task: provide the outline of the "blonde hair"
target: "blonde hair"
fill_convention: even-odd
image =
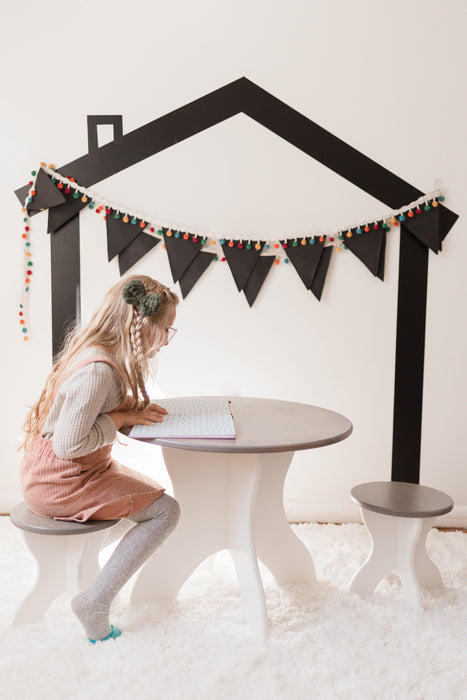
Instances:
[[[124,381],[123,390],[126,401],[125,408],[129,410],[137,410],[146,407],[150,401],[145,386],[145,381],[149,376],[151,368],[151,360],[154,356],[156,347],[163,342],[165,330],[162,325],[171,317],[179,300],[177,295],[161,283],[145,275],[131,275],[121,280],[108,291],[99,307],[86,325],[77,325],[68,333],[63,346],[46,381],[44,389],[38,401],[32,406],[27,415],[24,426],[26,436],[22,446],[26,451],[32,438],[42,427],[47,417],[56,388],[65,372],[72,366],[80,353],[88,347],[97,347],[111,353]],[[125,284],[134,279],[139,279],[143,283],[146,293],[159,292],[162,298],[161,304],[154,316],[142,316],[135,305],[126,303],[122,296],[122,290]]]

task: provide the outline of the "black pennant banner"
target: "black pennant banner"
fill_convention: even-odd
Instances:
[[[386,230],[382,228],[381,222],[377,230],[371,230],[367,232],[363,230],[361,233],[356,233],[356,229],[351,229],[352,237],[345,236],[345,244],[350,251],[376,276],[384,281],[384,269],[386,238]]]
[[[231,241],[234,245],[230,247],[229,243],[223,243],[222,248],[237,287],[239,292],[243,290],[260,256],[261,251],[264,245],[264,241],[253,244],[242,241]],[[252,246],[247,249],[247,245]],[[257,244],[260,248],[255,248]]]
[[[122,252],[136,238],[141,234],[140,220],[137,219],[135,224],[125,223],[122,217],[115,219],[115,211],[106,214],[107,247],[108,257],[109,261]]]
[[[150,235],[143,232],[138,235],[119,254],[119,267],[120,275],[124,274],[146,254],[158,244],[160,243],[161,239]]]
[[[282,243],[287,245],[286,252],[287,256],[294,266],[306,288],[310,289],[318,269],[324,248],[325,236],[321,242],[317,236],[312,238],[304,238],[299,241],[295,239],[288,239]],[[309,242],[314,240],[314,244]]]
[[[27,205],[27,210],[30,215],[37,213],[45,209],[49,209],[62,204],[66,201],[65,197],[42,168],[38,172],[34,186],[35,195],[32,202]]]
[[[275,256],[266,255],[259,257],[243,289],[243,291],[247,299],[249,305],[251,308],[275,260]]]
[[[316,272],[310,287],[310,290],[319,301],[321,298],[328,269],[333,248],[333,246],[322,247],[322,254],[321,254]]]
[[[81,198],[74,198],[72,193],[66,193],[64,188],[59,192],[64,196],[65,200],[63,204],[54,207],[49,210],[48,223],[48,232],[53,233],[57,231],[83,209],[89,206],[89,201],[83,202]]]
[[[385,254],[387,231],[399,224],[426,247],[437,253],[441,250],[442,241],[458,216],[443,207],[444,196],[437,190],[377,220],[339,231],[336,241],[335,234],[289,238],[276,242],[246,239],[228,240],[213,235],[210,244],[217,246],[217,252],[202,250],[209,236],[158,227],[155,222],[143,220],[136,214],[121,214],[116,204],[103,201],[72,178],[65,177],[42,162],[40,170],[31,173],[36,179],[30,183],[23,209],[26,224],[22,239],[27,239],[30,231],[29,217],[48,208],[48,233],[55,233],[70,223],[83,209],[88,207],[104,217],[106,224],[108,261],[117,257],[121,276],[160,242],[163,238],[150,235],[146,230],[163,237],[173,280],[180,283],[182,297],[186,297],[213,261],[220,259],[219,250],[223,251],[222,261],[226,261],[238,290],[244,293],[248,303],[252,306],[274,262],[291,262],[304,285],[317,299],[321,299],[333,249],[348,249],[377,277],[384,281]],[[27,253],[26,266],[31,267],[29,241],[26,241]],[[263,249],[277,248],[278,253],[262,255]],[[30,282],[32,271],[26,268],[25,278],[28,288]]]
[[[201,249],[202,245],[201,241],[194,241],[191,236],[187,239],[184,238],[185,233],[178,232],[178,236],[172,232],[171,236],[168,235],[169,229],[163,227],[162,229],[171,271],[174,283],[178,281],[189,267]]]
[[[185,298],[189,293],[216,256],[215,254],[201,251],[197,254],[192,262],[180,278],[179,281],[182,297]]]
[[[406,217],[404,223],[404,227],[411,233],[421,242],[437,254],[441,249],[441,242],[439,222],[439,207],[432,207],[428,210],[423,212],[423,216],[415,215],[411,217]]]

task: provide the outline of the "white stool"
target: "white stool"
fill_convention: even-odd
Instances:
[[[401,482],[371,482],[355,486],[351,491],[352,500],[359,506],[362,517],[371,538],[371,550],[367,560],[353,577],[350,587],[350,592],[359,594],[364,600],[370,598],[379,582],[394,569],[398,571],[408,603],[413,609],[423,609],[420,587],[431,589],[441,588],[443,584],[440,572],[427,555],[425,547],[426,535],[437,517],[452,510],[454,503],[448,495],[438,490],[417,484]]]
[[[64,592],[75,594],[89,585],[96,578],[100,571],[98,560],[99,550],[105,535],[105,530],[118,522],[118,520],[92,521],[81,523],[70,521],[60,521],[32,514],[24,501],[13,508],[10,515],[11,522],[22,530],[26,544],[36,560],[38,566],[33,588],[19,606],[14,618],[13,625],[39,621],[56,598]]]

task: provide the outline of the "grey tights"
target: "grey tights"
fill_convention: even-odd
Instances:
[[[71,602],[72,609],[84,628],[88,637],[93,640],[99,640],[109,635],[111,628],[109,620],[110,605],[121,588],[163,542],[175,527],[179,519],[180,509],[176,500],[167,494],[163,494],[161,497],[129,518],[137,524],[128,531],[94,582],[86,589],[74,597]]]

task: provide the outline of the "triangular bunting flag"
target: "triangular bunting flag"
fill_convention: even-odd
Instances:
[[[196,243],[191,235],[186,240],[182,231],[177,239],[175,232],[170,236],[167,235],[168,229],[163,227],[164,239],[172,275],[174,282],[180,281],[179,280],[198,254],[203,244],[199,239]]]
[[[320,300],[322,293],[331,256],[333,248],[333,246],[327,246],[322,248],[322,253],[315,276],[311,285],[310,289],[317,299]]]
[[[379,222],[379,228],[357,234],[356,229],[352,229],[352,237],[347,237],[345,233],[345,244],[348,248],[373,274],[383,280],[384,278],[384,267],[386,236],[386,232],[381,226]]]
[[[310,238],[297,239],[298,245],[294,246],[295,239],[289,239],[286,241],[287,245],[286,251],[288,259],[291,261],[307,289],[310,289],[312,283],[319,265],[324,245],[324,241],[320,242],[318,237],[314,237],[315,244],[310,244]],[[301,240],[307,241],[303,246]]]
[[[148,252],[156,246],[162,240],[145,233],[140,233],[125,249],[120,252],[119,257],[119,267],[120,275],[124,274]]]
[[[45,171],[41,168],[38,173],[35,181],[34,188],[36,193],[33,197],[33,201],[27,204],[27,209],[29,214],[31,215],[39,212],[62,204],[66,201],[65,197],[52,181]]]
[[[48,223],[48,233],[53,233],[57,231],[66,223],[82,210],[88,206],[89,202],[83,202],[81,198],[74,198],[71,192],[67,194],[65,193],[65,189],[57,190],[64,196],[65,200],[63,204],[56,206],[49,210]]]
[[[403,224],[406,229],[411,233],[421,242],[437,254],[441,249],[441,243],[439,223],[439,216],[438,207],[431,207],[429,211],[424,211],[421,204],[422,214],[416,214],[412,217],[407,217]]]
[[[222,244],[223,251],[239,292],[243,290],[257,262],[265,242],[259,242],[251,245],[250,249],[247,248],[248,243],[241,241],[233,241],[234,244],[231,248],[228,243]],[[256,249],[256,244],[261,247]],[[239,244],[243,246],[240,249]]]
[[[116,220],[113,211],[106,215],[107,244],[108,260],[112,260],[117,255],[127,248],[133,240],[139,236],[141,232],[140,224],[142,220],[136,220],[136,225],[129,222],[125,223],[122,216]]]
[[[258,258],[257,262],[244,287],[243,291],[251,308],[268,274],[270,269],[274,262],[276,256],[265,255]]]
[[[200,251],[196,256],[193,261],[180,278],[179,281],[182,297],[185,298],[189,293],[213,260],[216,254]]]

